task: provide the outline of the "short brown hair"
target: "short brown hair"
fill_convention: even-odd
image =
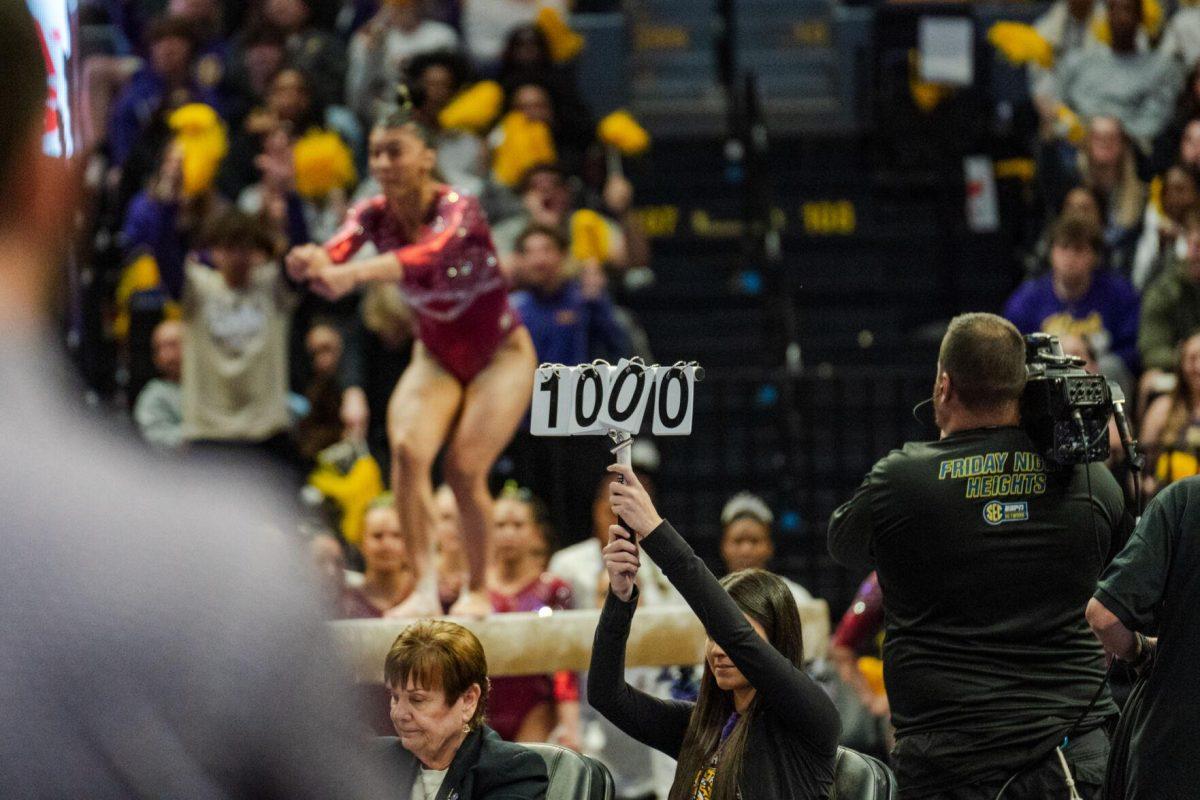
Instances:
[[[533,178],[544,173],[552,174],[565,184],[569,181],[570,175],[564,167],[557,163],[542,162],[530,166],[521,176],[517,185],[517,194],[523,194],[529,191]]]
[[[185,18],[164,15],[155,18],[147,25],[144,35],[144,42],[147,47],[152,46],[163,39],[174,38],[185,40],[194,53],[198,44],[197,32],[193,24]]]
[[[1200,232],[1200,206],[1191,206],[1184,212],[1182,221],[1185,231],[1191,231]]]
[[[484,722],[489,691],[486,657],[481,643],[471,631],[455,622],[434,619],[418,621],[408,626],[396,639],[386,657],[384,670],[385,682],[389,687],[406,687],[410,679],[417,685],[431,689],[442,689],[448,705],[457,701],[472,684],[480,686],[479,702],[469,724],[473,730]]]
[[[518,236],[515,243],[516,252],[524,253],[527,240],[534,236],[545,236],[552,240],[560,253],[568,253],[570,245],[567,235],[559,228],[539,223],[530,223]]]
[[[215,215],[204,227],[200,238],[203,246],[207,248],[220,247],[258,249],[270,257],[277,257],[279,253],[278,239],[271,232],[271,223],[258,216],[249,214],[236,208],[229,208]]]
[[[939,350],[939,370],[949,375],[964,405],[970,408],[990,409],[1020,398],[1026,379],[1024,340],[1015,326],[1006,319],[990,313],[967,313],[955,317],[950,323]]]
[[[1060,217],[1054,224],[1051,230],[1050,245],[1074,248],[1090,248],[1096,255],[1101,252],[1103,240],[1101,230],[1089,220],[1075,215],[1068,214]]]

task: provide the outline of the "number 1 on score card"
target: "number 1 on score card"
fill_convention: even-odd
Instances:
[[[536,436],[567,436],[570,428],[570,415],[573,411],[571,405],[574,397],[575,381],[577,377],[576,371],[561,365],[542,365],[536,370],[533,391],[533,396],[530,419],[530,433]]]

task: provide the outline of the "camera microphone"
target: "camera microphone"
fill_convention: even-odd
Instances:
[[[1126,400],[1120,387],[1115,381],[1109,381],[1108,385],[1112,399],[1113,410],[1120,438],[1125,451],[1127,461],[1131,469],[1140,473],[1145,463],[1145,458],[1137,449],[1137,442],[1133,437],[1130,424],[1124,409]]]

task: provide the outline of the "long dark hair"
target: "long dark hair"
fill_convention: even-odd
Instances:
[[[721,583],[740,610],[763,627],[768,642],[799,669],[803,664],[803,640],[799,613],[791,591],[780,577],[766,570],[753,568],[735,572],[722,579]],[[720,743],[721,733],[734,709],[733,693],[719,689],[706,658],[698,696],[682,746],[668,800],[691,800],[698,774],[705,769]],[[736,800],[749,728],[760,709],[760,702],[769,703],[771,699],[757,694],[721,748],[716,765],[716,778],[710,800]]]

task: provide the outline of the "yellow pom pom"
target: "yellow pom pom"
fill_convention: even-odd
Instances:
[[[557,156],[549,127],[543,122],[531,120],[519,111],[512,111],[503,118],[500,127],[502,140],[493,152],[493,172],[496,179],[507,186],[515,186],[530,168],[538,164],[555,163]]]
[[[570,223],[571,247],[571,257],[577,261],[592,261],[603,263],[607,260],[610,252],[608,227],[603,218],[596,212],[589,209],[582,209],[573,213]]]
[[[650,138],[648,134],[627,111],[620,110],[610,114],[601,120],[598,127],[597,134],[601,142],[616,149],[626,156],[636,156],[646,151],[650,143]]]
[[[1149,193],[1148,202],[1157,212],[1160,216],[1164,215],[1162,203],[1163,176],[1159,175],[1154,177],[1149,186]]]
[[[1015,179],[1027,182],[1031,181],[1036,175],[1036,164],[1033,159],[1018,157],[996,161],[994,167],[995,176],[997,180]]]
[[[457,95],[439,114],[439,123],[443,128],[455,130],[464,130],[477,133],[483,132],[489,127],[499,114],[504,102],[504,92],[496,81],[480,81]]]
[[[156,260],[152,255],[143,254],[125,266],[121,273],[115,293],[116,311],[112,327],[113,334],[119,341],[127,338],[131,322],[129,305],[131,299],[135,294],[156,289],[161,284],[160,274]]]
[[[1160,484],[1196,475],[1200,471],[1200,467],[1195,456],[1189,452],[1175,451],[1169,451],[1159,456],[1156,466],[1156,477]]]
[[[348,543],[357,546],[361,544],[365,514],[372,504],[384,491],[380,467],[373,457],[366,455],[357,459],[348,472],[343,476],[333,465],[320,463],[309,477],[309,483],[338,505],[342,512],[341,528],[343,536]]]
[[[293,149],[293,158],[297,193],[306,198],[316,200],[325,199],[334,189],[346,189],[357,181],[357,174],[350,149],[336,133],[314,129],[297,141]]]
[[[1142,25],[1152,39],[1156,39],[1161,34],[1164,18],[1164,13],[1161,4],[1156,0],[1142,0]]]
[[[175,141],[182,150],[183,194],[189,198],[205,193],[211,189],[221,162],[228,151],[228,141],[225,127],[215,110],[205,104],[190,104],[177,109],[168,119],[168,125],[176,134]]]
[[[170,114],[168,121],[168,125],[172,131],[181,136],[192,136],[206,133],[215,128],[222,127],[222,122],[216,111],[210,106],[200,103],[193,103],[182,106]]]
[[[924,113],[929,113],[953,93],[953,88],[943,84],[925,81],[920,78],[920,53],[915,48],[908,52],[909,84],[910,95],[917,108]]]
[[[582,36],[570,28],[559,12],[555,8],[544,6],[539,10],[536,20],[536,24],[546,38],[552,60],[557,63],[564,63],[573,59],[583,50],[584,40]]]
[[[865,656],[858,659],[857,665],[868,686],[874,694],[880,696],[886,694],[883,672],[883,664],[881,660],[874,657]]]
[[[1015,65],[1034,63],[1045,68],[1051,68],[1054,63],[1053,47],[1031,26],[1026,24],[1002,21],[992,25],[987,34],[988,41],[1001,52],[1009,62]]]
[[[1065,105],[1060,105],[1057,114],[1057,127],[1063,137],[1072,144],[1077,146],[1081,145],[1086,136],[1086,129],[1077,114]]]

